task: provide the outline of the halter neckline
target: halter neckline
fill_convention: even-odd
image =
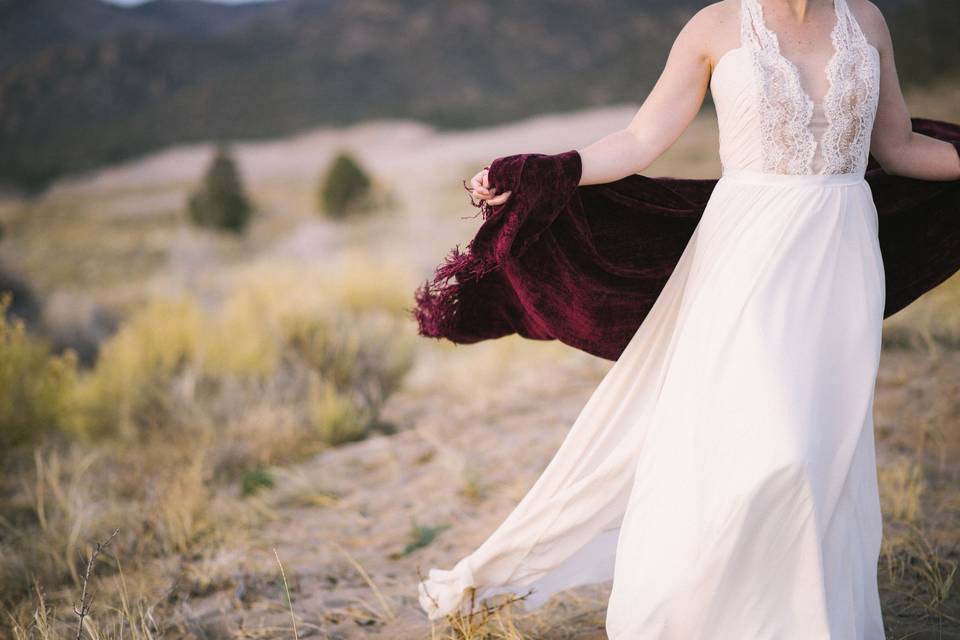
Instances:
[[[745,11],[744,3],[750,3],[755,10],[756,24],[757,30],[763,30],[770,48],[776,56],[780,57],[792,71],[795,76],[798,87],[806,99],[812,104],[822,107],[829,94],[831,77],[829,71],[840,53],[839,33],[844,28],[840,4],[845,0],[832,0],[834,23],[829,35],[832,49],[831,55],[822,71],[828,81],[828,89],[824,96],[818,101],[814,101],[807,89],[803,87],[802,79],[797,65],[782,53],[778,34],[766,24],[762,5],[759,0],[741,0],[741,20],[747,20],[748,15]]]

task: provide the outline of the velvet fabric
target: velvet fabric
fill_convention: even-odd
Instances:
[[[575,149],[556,154],[527,153],[496,158],[490,165],[488,181],[498,192],[513,191],[502,205],[477,204],[484,221],[464,252],[454,246],[434,274],[414,292],[416,305],[412,310],[420,335],[466,344],[513,334],[540,340],[554,339],[604,359],[616,360],[643,321],[670,276],[702,214],[717,180],[632,175],[606,184],[579,186],[582,159]],[[960,181],[927,181],[886,174],[871,155],[865,175],[877,208],[886,287],[884,318],[897,312],[960,270]],[[913,130],[952,143],[960,157],[960,124],[924,118],[912,118]]]

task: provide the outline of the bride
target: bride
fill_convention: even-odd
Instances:
[[[882,528],[876,473],[872,410],[885,299],[885,275],[878,240],[878,213],[864,173],[871,152],[888,174],[938,181],[960,180],[958,146],[914,132],[899,86],[890,35],[881,12],[868,0],[720,0],[700,10],[679,32],[660,78],[629,125],[578,151],[582,185],[607,183],[642,171],[676,141],[698,112],[709,87],[716,107],[723,170],[695,231],[648,315],[581,411],[553,459],[514,510],[480,547],[447,570],[434,568],[418,587],[419,601],[431,620],[465,609],[470,591],[480,600],[501,593],[533,593],[523,602],[531,610],[562,589],[613,580],[606,618],[607,636],[617,640],[880,640],[885,638],[876,575]],[[486,168],[472,179],[472,193],[492,206],[503,204],[512,194],[491,188]]]

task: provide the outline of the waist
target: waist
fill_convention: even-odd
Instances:
[[[816,185],[846,185],[857,184],[865,182],[864,174],[860,173],[830,174],[781,174],[765,172],[749,169],[730,168],[732,169],[724,169],[721,178],[723,180],[743,182],[755,184],[789,185],[793,186]]]

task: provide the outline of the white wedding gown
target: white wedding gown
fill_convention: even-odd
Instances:
[[[526,496],[483,544],[449,570],[432,569],[418,587],[420,603],[432,620],[468,606],[467,587],[476,587],[476,601],[501,593],[533,593],[523,605],[531,611],[561,589],[612,580],[605,630],[614,640],[884,640],[876,573],[882,530],[875,462],[872,407],[880,350],[885,291],[876,208],[864,175],[879,92],[879,53],[866,39],[845,0],[834,0],[833,56],[819,80],[802,81],[798,67],[781,53],[775,33],[765,24],[760,0],[741,0],[741,44],[720,58],[710,82],[718,117],[723,173],[682,256],[648,316],[583,408],[556,454]],[[815,103],[803,86],[821,87],[823,98]]]

